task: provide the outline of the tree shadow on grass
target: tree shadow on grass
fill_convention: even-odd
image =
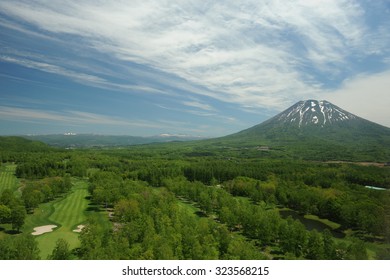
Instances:
[[[22,231],[11,229],[9,230],[5,230],[4,232],[8,234],[13,235],[20,234],[21,232]]]
[[[105,210],[100,206],[102,205],[95,204],[92,202],[91,201],[88,205],[88,208],[87,206],[86,211],[91,212],[102,212]]]
[[[203,217],[208,217],[208,215],[202,211],[196,211],[195,213],[197,216],[202,218]]]
[[[91,212],[100,212],[104,211],[100,206],[96,205],[91,205],[87,207],[86,211]]]
[[[21,231],[12,229],[7,229],[3,227],[0,227],[0,232],[3,232],[10,235],[13,235],[21,233]]]

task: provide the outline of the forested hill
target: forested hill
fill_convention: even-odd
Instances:
[[[0,136],[0,162],[12,162],[16,161],[20,158],[20,154],[25,154],[46,153],[50,151],[57,150],[41,142],[25,139],[21,137],[13,136]]]
[[[40,152],[50,150],[50,147],[42,142],[26,139],[22,137],[12,136],[0,136],[0,150],[3,152],[7,151],[12,152]]]

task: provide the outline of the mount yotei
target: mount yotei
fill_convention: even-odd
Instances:
[[[330,126],[340,122],[357,119],[358,117],[338,107],[327,101],[308,100],[304,101],[301,101],[292,106],[275,117],[272,121],[291,124],[300,127],[311,125],[324,126]]]
[[[235,146],[266,146],[269,151],[282,155],[288,155],[296,158],[322,160],[333,160],[390,161],[390,129],[359,117],[325,100],[306,100],[297,103],[272,118],[260,124],[232,135],[220,138],[220,143]]]

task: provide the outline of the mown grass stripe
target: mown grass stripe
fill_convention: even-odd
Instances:
[[[0,170],[0,192],[1,192],[6,189],[16,190],[18,186],[18,180],[15,175],[16,165],[14,164],[5,164],[7,165],[1,167]]]

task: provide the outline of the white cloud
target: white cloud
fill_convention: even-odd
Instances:
[[[206,111],[215,111],[216,109],[212,106],[208,104],[197,101],[193,100],[195,101],[183,101],[182,104],[186,106],[192,107]]]
[[[360,75],[352,79],[346,80],[340,89],[330,92],[325,95],[325,99],[354,114],[380,124],[390,127],[390,98],[389,94],[390,84],[390,71],[369,75]]]
[[[390,39],[381,35],[389,32],[380,27],[369,37],[364,15],[364,10],[356,1],[338,0],[306,1],[259,1],[255,0],[237,1],[144,1],[48,1],[40,0],[28,2],[14,1],[1,1],[0,8],[8,15],[23,20],[54,36],[65,34],[77,36],[86,46],[114,56],[125,63],[129,61],[142,64],[177,76],[192,83],[189,87],[201,86],[203,90],[192,90],[194,94],[205,95],[226,102],[240,104],[245,110],[245,106],[262,107],[281,109],[295,101],[322,94],[324,84],[303,68],[314,69],[323,75],[336,76],[349,67],[350,55],[367,55],[367,38],[374,38],[370,52],[382,51],[388,46]],[[134,89],[132,85],[115,85],[97,75],[80,75],[79,79],[104,86],[125,89]],[[30,66],[75,79],[77,74],[63,68],[29,62]],[[203,104],[187,103],[187,106],[197,107],[207,111]]]
[[[89,112],[73,111],[51,111],[8,106],[0,106],[0,119],[19,122],[18,121],[43,124],[54,122],[59,125],[63,125],[75,127],[82,127],[92,130],[96,127],[109,127],[117,131],[123,131],[125,134],[134,129],[139,130],[152,131],[168,131],[177,133],[181,131],[187,133],[209,135],[212,127],[205,125],[196,125],[183,121],[176,121],[160,119],[151,121],[138,119],[127,119],[119,117],[93,113]]]
[[[18,64],[22,66],[39,70],[46,72],[60,75],[68,77],[77,80],[89,83],[100,83],[102,84],[106,82],[105,80],[100,78],[96,76],[90,75],[83,73],[78,73],[64,68],[59,66],[41,62],[34,61],[27,59],[22,59],[1,55],[0,56],[0,60],[6,62]]]
[[[141,120],[129,120],[117,117],[91,113],[90,112],[70,111],[57,112],[51,111],[30,109],[6,106],[0,106],[0,118],[7,119],[14,121],[22,120],[25,121],[36,121],[38,122],[53,121],[61,123],[76,125],[94,125],[92,124],[101,125],[122,126],[131,127],[142,127],[157,128],[161,127],[161,123],[157,122],[152,122]]]
[[[25,67],[34,69],[49,73],[63,76],[83,84],[85,84],[100,88],[119,90],[128,90],[145,92],[165,94],[165,92],[155,88],[147,86],[141,85],[135,85],[119,83],[113,83],[106,79],[100,77],[96,75],[93,75],[65,68],[64,67],[49,63],[35,61],[28,58],[20,57],[14,57],[6,55],[0,55],[0,61],[17,64]],[[47,60],[47,58],[41,58],[41,60]]]

